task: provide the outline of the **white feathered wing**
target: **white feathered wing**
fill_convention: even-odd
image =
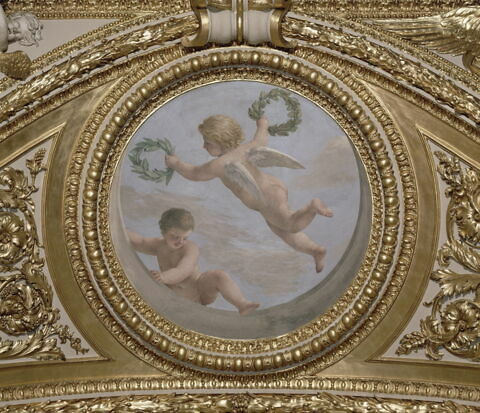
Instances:
[[[270,167],[284,167],[292,169],[306,169],[303,165],[293,157],[279,151],[264,146],[252,148],[247,154],[246,161],[259,168]],[[242,162],[236,161],[228,164],[224,166],[225,178],[246,191],[258,201],[263,202],[263,194],[253,176]]]

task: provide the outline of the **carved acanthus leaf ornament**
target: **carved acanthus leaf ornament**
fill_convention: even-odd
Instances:
[[[85,354],[88,350],[82,348],[80,339],[75,337],[68,327],[59,324],[60,312],[52,306],[53,292],[43,271],[45,263],[40,253],[41,247],[34,215],[35,206],[31,195],[39,190],[35,183],[37,175],[46,168],[42,163],[46,151],[42,149],[35,153],[34,158],[25,161],[30,174],[30,180],[23,171],[9,167],[0,170],[0,331],[9,336],[22,337],[17,340],[0,340],[0,359],[11,359],[28,357],[41,360],[48,359],[65,359],[65,355],[58,345],[57,340],[62,344],[68,342],[77,353]]]
[[[446,220],[448,241],[439,249],[437,260],[441,268],[432,272],[431,279],[439,284],[441,289],[427,306],[432,306],[431,314],[420,322],[420,330],[403,336],[396,353],[400,355],[424,349],[428,357],[434,360],[442,360],[443,354],[439,351],[443,347],[453,355],[473,361],[480,361],[480,172],[468,167],[463,169],[457,157],[449,157],[442,152],[434,152],[439,160],[438,171],[444,182],[448,185],[445,193],[449,201]],[[452,261],[461,265],[467,272],[460,273],[448,268]],[[462,298],[453,301],[457,296]]]

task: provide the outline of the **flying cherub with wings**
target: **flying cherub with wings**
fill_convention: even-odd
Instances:
[[[264,116],[257,121],[257,129],[252,141],[242,143],[244,137],[242,129],[234,119],[223,115],[214,115],[204,120],[199,128],[204,140],[204,149],[216,159],[201,165],[187,164],[174,155],[166,155],[166,164],[185,178],[194,181],[207,181],[218,177],[248,208],[258,211],[265,219],[270,229],[286,243],[297,251],[310,255],[314,258],[317,273],[323,270],[326,249],[316,243],[301,231],[308,226],[317,215],[332,217],[334,213],[317,197],[295,212],[288,206],[288,189],[278,178],[263,172],[258,168],[275,166],[297,169],[304,168],[298,161],[288,155],[267,147],[268,143],[268,121]]]

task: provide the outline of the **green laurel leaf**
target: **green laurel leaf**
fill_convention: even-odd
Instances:
[[[264,114],[265,107],[273,101],[283,100],[287,109],[288,119],[286,122],[280,124],[272,125],[268,128],[268,131],[271,136],[287,136],[292,132],[296,131],[302,120],[300,103],[297,99],[291,96],[290,92],[276,88],[278,89],[273,89],[268,92],[260,91],[259,99],[252,103],[251,107],[248,110],[249,117],[255,121],[261,118]]]
[[[131,163],[131,171],[138,175],[143,180],[152,181],[158,183],[164,182],[168,185],[173,176],[174,169],[167,168],[164,170],[160,170],[156,168],[151,169],[148,160],[141,158],[141,154],[147,152],[153,152],[161,149],[166,155],[174,155],[174,148],[171,143],[167,138],[161,139],[144,138],[142,141],[136,143],[134,147],[127,156]]]

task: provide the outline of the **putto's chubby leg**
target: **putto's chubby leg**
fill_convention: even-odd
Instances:
[[[200,297],[201,304],[206,305],[213,303],[220,293],[225,299],[236,307],[241,315],[249,314],[259,307],[259,303],[252,302],[247,300],[234,280],[225,272],[221,270],[213,270],[202,273],[197,281]]]
[[[267,207],[261,212],[265,219],[273,225],[282,230],[291,233],[296,233],[301,231],[307,227],[318,214],[326,217],[332,217],[333,213],[320,199],[316,198],[311,201],[304,207],[295,211],[291,210],[288,204],[288,190],[282,185],[271,185],[265,195],[268,197]]]
[[[332,212],[320,199],[316,198],[304,207],[294,212],[292,210],[290,214],[285,216],[284,221],[284,226],[279,227],[287,231],[293,233],[299,232],[306,228],[312,221],[316,215],[320,215],[328,217],[334,216]]]
[[[310,205],[316,210],[317,214],[328,217],[333,217],[333,213],[331,209],[327,207],[325,203],[319,199],[315,198],[311,201]]]
[[[281,229],[266,221],[271,230],[277,235],[286,243],[297,251],[310,255],[314,258],[316,270],[317,274],[322,271],[324,267],[326,251],[327,249],[317,244],[312,240],[305,234],[301,232],[293,233],[288,232]]]

